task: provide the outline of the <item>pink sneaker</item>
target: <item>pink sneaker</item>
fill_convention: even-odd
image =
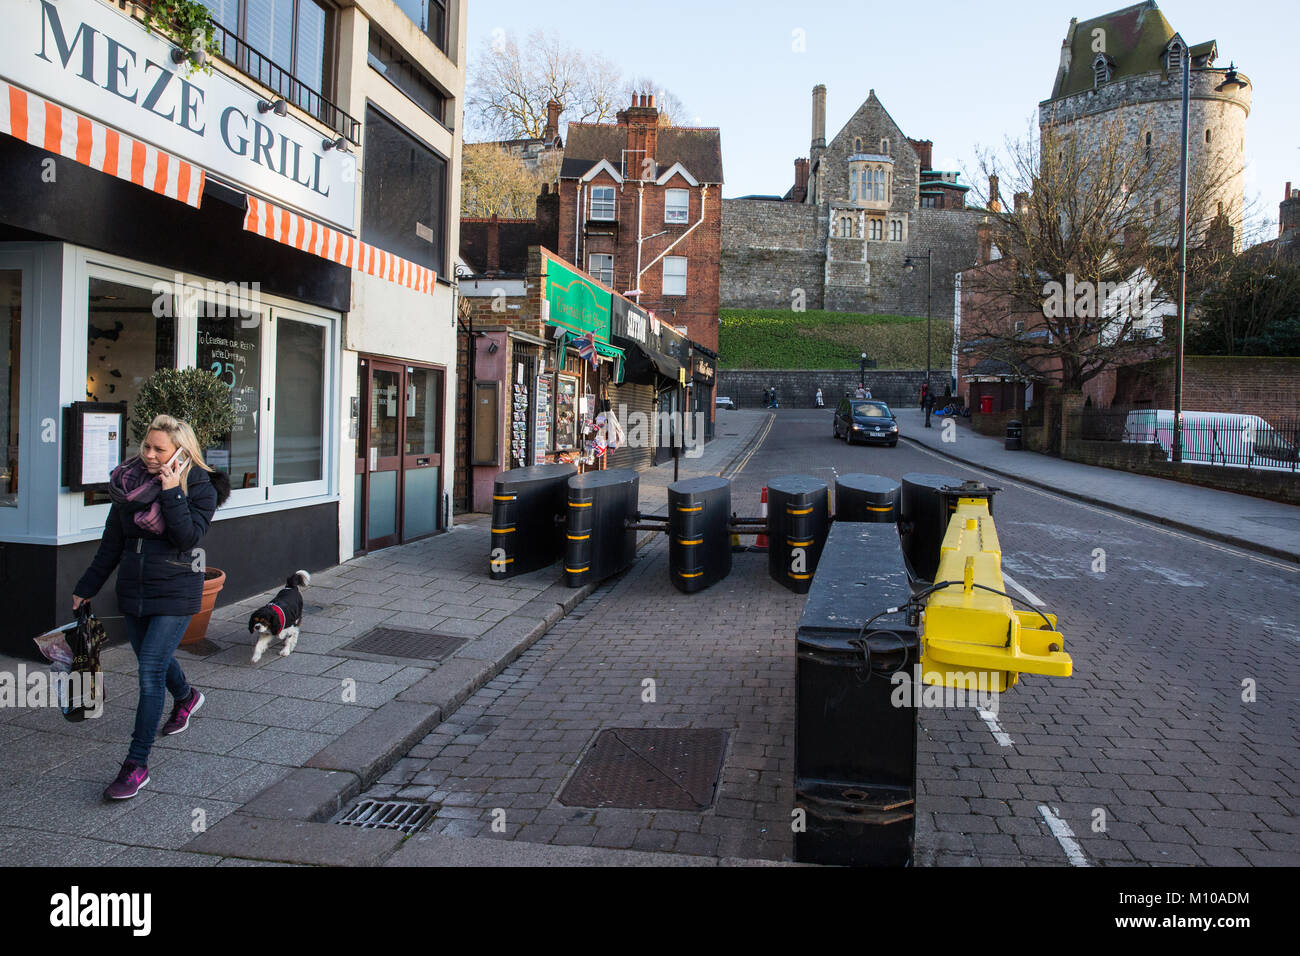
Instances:
[[[170,718],[163,726],[162,731],[163,735],[175,735],[187,730],[190,718],[205,702],[205,698],[201,691],[192,687],[190,697],[185,701],[176,703]]]
[[[118,800],[133,798],[141,788],[149,782],[148,768],[137,764],[129,760],[124,762],[116,779],[104,791],[105,798]]]

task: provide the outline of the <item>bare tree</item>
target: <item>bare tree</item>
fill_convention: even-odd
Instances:
[[[1150,119],[1131,114],[1078,125],[1045,123],[1018,139],[1009,139],[999,155],[985,151],[980,156],[981,177],[999,176],[1001,197],[1013,196],[1011,207],[992,208],[991,196],[973,190],[988,209],[989,238],[1002,258],[968,274],[976,306],[963,316],[962,338],[983,354],[1035,369],[1072,392],[1108,368],[1149,356],[1161,331],[1156,313],[1173,291],[1168,268],[1178,235],[1178,150],[1147,148],[1138,131],[1152,127]],[[1206,162],[1195,165],[1189,178],[1189,234],[1201,249],[1210,250],[1221,236],[1228,212],[1221,214],[1213,204],[1237,171],[1226,164]]]
[[[539,138],[547,123],[547,104],[553,99],[561,103],[564,116],[570,121],[599,122],[612,120],[620,105],[621,72],[613,62],[598,54],[587,54],[546,35],[542,30],[533,32],[522,49],[513,34],[497,34],[494,39],[485,42],[471,70],[472,78],[467,99],[467,112],[474,127],[500,139]]]

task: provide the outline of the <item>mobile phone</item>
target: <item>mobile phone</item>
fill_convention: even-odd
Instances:
[[[165,467],[170,467],[174,465],[179,469],[184,467],[187,462],[183,453],[183,449],[178,448],[169,461],[167,462]]]

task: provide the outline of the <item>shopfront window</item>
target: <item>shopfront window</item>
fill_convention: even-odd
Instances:
[[[158,369],[176,367],[177,322],[174,310],[175,300],[166,292],[163,299],[149,289],[92,276],[88,285],[88,337],[85,400],[97,402],[126,402],[128,419],[132,416],[142,385]],[[106,492],[85,492],[87,503],[99,504],[110,501]],[[128,434],[127,457],[137,452]]]
[[[19,484],[18,454],[21,413],[19,404],[20,378],[22,291],[22,272],[18,270],[0,270],[0,345],[5,351],[0,361],[0,440],[4,454],[0,464],[0,507],[16,507]]]
[[[324,438],[323,425],[326,367],[326,329],[322,326],[279,318],[276,331],[274,465],[274,485],[320,480],[324,479]]]
[[[423,369],[416,369],[408,374],[406,402],[406,455],[427,455],[438,450],[439,400],[441,393],[441,377],[438,371]]]
[[[371,107],[366,112],[365,152],[361,240],[443,274],[444,268],[447,161]]]
[[[211,370],[229,387],[235,414],[235,423],[231,433],[222,441],[203,450],[206,461],[212,466],[229,473],[233,489],[259,486],[259,445],[261,361],[261,332],[265,319],[259,314],[230,310],[204,302],[197,320],[197,338],[196,367]]]

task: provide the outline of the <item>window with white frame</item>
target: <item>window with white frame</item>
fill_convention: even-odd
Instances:
[[[616,202],[615,197],[615,188],[611,186],[595,186],[591,188],[589,218],[594,220],[611,221],[615,219]]]
[[[614,258],[612,254],[593,254],[589,256],[588,271],[591,276],[607,285],[613,285],[613,266]]]
[[[683,296],[687,294],[687,257],[666,257],[663,261],[663,296]]]
[[[175,275],[143,265],[86,251],[83,255],[81,302],[86,310],[73,316],[84,345],[85,366],[74,370],[75,377],[84,374],[91,397],[132,402],[144,380],[157,368],[196,367],[210,370],[228,387],[236,422],[230,434],[202,449],[207,464],[230,475],[232,492],[227,510],[330,494],[337,429],[331,401],[334,389],[338,315],[261,293],[258,289],[182,275],[183,288],[175,287]],[[71,531],[80,532],[102,527],[108,498],[87,492],[74,511]]]
[[[687,223],[689,219],[689,191],[685,189],[667,189],[665,203],[665,223]]]

